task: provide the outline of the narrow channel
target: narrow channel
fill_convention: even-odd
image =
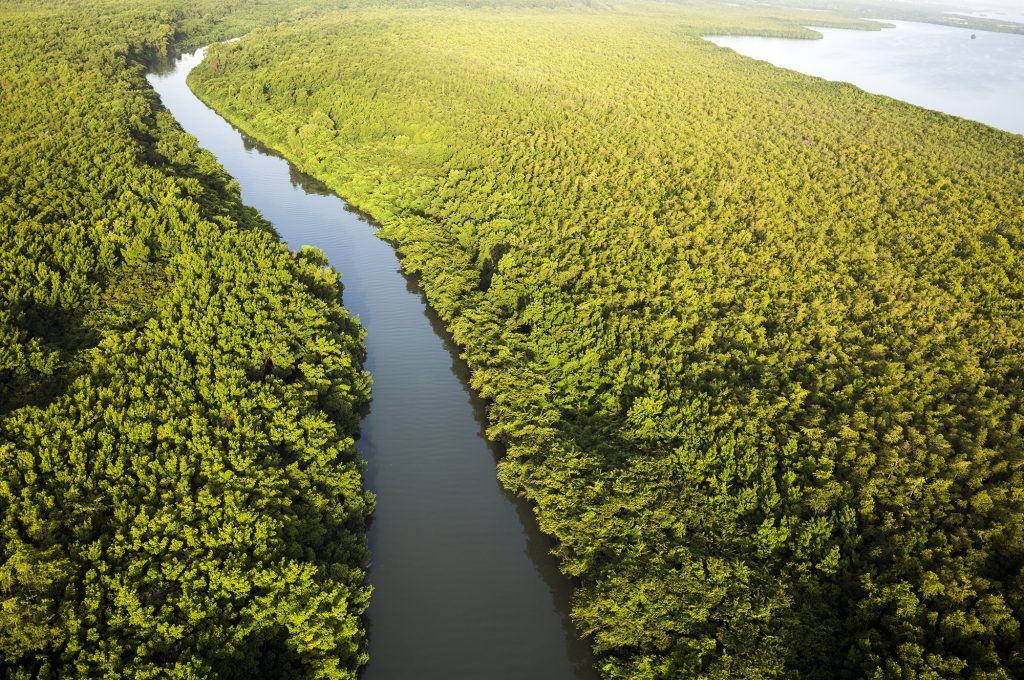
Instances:
[[[201,49],[147,76],[166,108],[239,181],[243,202],[258,209],[293,250],[305,244],[319,247],[342,274],[344,306],[359,317],[366,330],[367,368],[374,378],[370,414],[363,420],[359,448],[368,462],[367,483],[377,497],[377,509],[368,536],[373,559],[369,575],[374,591],[368,613],[371,661],[361,676],[367,680],[541,680],[588,679],[596,677],[588,645],[580,640],[568,616],[572,584],[560,574],[528,507],[502,490],[495,477],[495,452],[483,435],[483,405],[467,386],[468,369],[414,282],[403,275],[393,248],[375,236],[375,229],[323,185],[240,132],[196,98],[186,85],[186,75],[204,57]]]

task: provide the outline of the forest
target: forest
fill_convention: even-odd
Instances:
[[[489,401],[488,435],[507,447],[498,471],[503,484],[530,501],[566,573],[577,581],[572,617],[594,646],[604,678],[1006,679],[1024,677],[1024,437],[1024,312],[1024,137],[745,59],[700,38],[714,32],[813,37],[807,13],[775,7],[627,2],[558,8],[473,7],[357,8],[256,30],[238,43],[215,46],[190,79],[194,91],[240,128],[279,151],[378,222],[465,353],[475,389]],[[814,24],[879,27],[818,13]]]
[[[176,48],[236,36],[275,18],[306,16],[290,2],[68,0],[0,3],[0,455],[0,676],[7,678],[353,678],[367,657],[363,613],[367,604],[365,527],[373,506],[353,440],[369,391],[361,329],[341,305],[339,277],[313,248],[291,254],[264,220],[240,202],[237,184],[164,111],[144,77],[144,68]]]
[[[367,526],[375,504],[354,441],[371,393],[361,326],[345,311],[339,276],[314,247],[291,253],[263,218],[242,204],[237,184],[169,115],[144,79],[145,70],[178,50],[245,35],[241,41],[213,46],[190,82],[199,95],[239,127],[279,151],[377,221],[465,354],[475,390],[488,401],[488,436],[505,447],[497,474],[508,489],[529,500],[564,572],[578,585],[571,614],[605,678],[1006,679],[1024,677],[1024,138],[740,57],[700,38],[729,33],[814,38],[807,24],[878,30],[877,22],[756,3],[529,0],[347,2],[343,0],[0,0],[0,675],[6,678],[355,678],[367,661]]]

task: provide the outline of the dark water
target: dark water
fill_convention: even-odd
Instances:
[[[375,589],[369,611],[371,660],[363,676],[367,680],[568,680],[596,678],[587,644],[581,643],[567,615],[571,584],[558,572],[546,539],[537,531],[530,509],[501,490],[495,478],[495,452],[482,435],[483,406],[466,386],[467,369],[436,317],[429,311],[415,283],[402,276],[394,250],[375,236],[373,227],[351,211],[319,182],[296,171],[289,163],[243,135],[193,96],[184,79],[203,54],[184,55],[168,72],[150,74],[149,80],[173,115],[240,183],[244,202],[259,209],[293,250],[306,243],[320,248],[343,276],[345,305],[366,327],[367,365],[374,379],[372,409],[362,425],[359,447],[368,462],[368,486],[377,494],[377,509],[369,535],[373,559],[369,578]]]
[[[744,55],[769,62],[777,66],[832,80],[852,83],[869,92],[885,95],[927,108],[974,120],[1017,134],[1024,134],[1024,35],[992,32],[902,21],[886,21],[895,27],[878,31],[864,31],[814,27],[824,37],[820,40],[807,40],[738,36],[709,36],[708,40]]]

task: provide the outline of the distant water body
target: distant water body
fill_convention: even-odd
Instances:
[[[946,14],[961,17],[975,17],[1024,24],[1024,13],[1013,13],[1000,10],[991,10],[987,11],[965,12],[957,11],[943,12]]]
[[[896,27],[879,31],[864,31],[814,27],[825,37],[820,40],[807,40],[737,36],[707,36],[708,41],[777,66],[835,81],[849,82],[869,92],[890,96],[916,105],[984,123],[1011,132],[1024,135],[1024,35],[997,33],[902,21],[886,21]]]

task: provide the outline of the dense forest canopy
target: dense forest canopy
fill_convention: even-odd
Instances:
[[[534,502],[541,527],[555,538],[565,571],[580,580],[573,615],[598,653],[606,678],[1011,678],[1024,676],[1024,438],[1024,346],[1024,138],[750,60],[701,40],[704,33],[807,35],[808,14],[778,8],[624,3],[567,9],[435,8],[353,10],[257,31],[236,44],[216,46],[191,79],[196,92],[239,126],[273,146],[378,220],[466,353],[477,389],[491,401],[489,435],[508,444],[499,472],[505,484]],[[856,23],[816,12],[814,23]]]
[[[235,182],[164,111],[143,77],[143,61],[155,60],[174,47],[238,35],[267,20],[309,15],[289,1],[70,1],[0,3],[0,457],[0,677],[98,677],[123,678],[276,677],[353,678],[367,657],[362,613],[367,605],[365,524],[372,507],[353,442],[360,407],[369,399],[360,328],[340,305],[340,281],[317,250],[289,253],[265,221],[241,204]]]

